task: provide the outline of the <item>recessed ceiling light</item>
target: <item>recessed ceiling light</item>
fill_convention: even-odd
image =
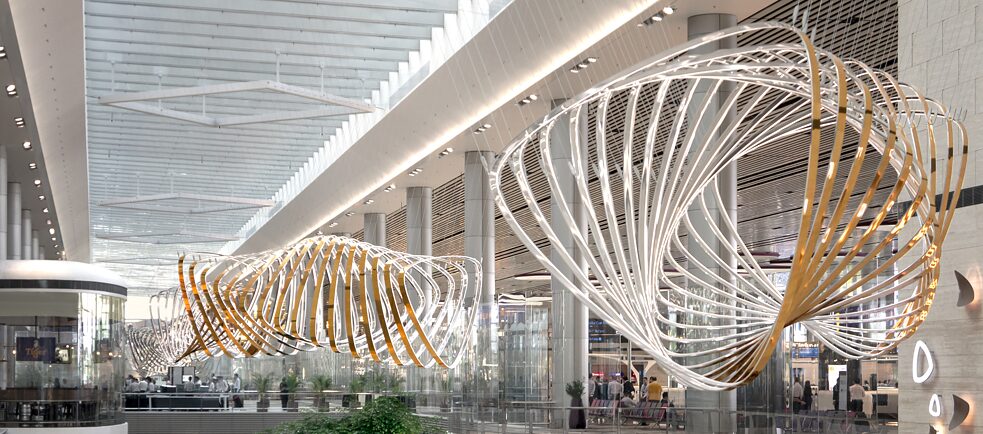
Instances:
[[[44,195],[40,195],[39,194],[38,199],[43,201],[44,199],[45,201],[46,196]]]
[[[15,125],[18,127],[22,127],[21,128],[25,126],[25,122],[23,118],[21,117],[16,117],[18,118],[14,118]]]
[[[33,170],[37,169],[37,164],[33,162],[32,162],[30,163],[29,164],[29,169]]]
[[[663,19],[664,18],[662,13],[657,13],[650,19],[655,22],[661,22]]]
[[[0,59],[8,57],[4,46],[0,46]]]
[[[52,221],[49,219],[45,222],[49,225],[52,225]]]
[[[22,145],[23,149],[28,150],[32,149],[32,143],[29,141],[25,141]]]
[[[328,227],[332,228],[338,226],[338,223],[337,222],[333,222],[329,224]]]
[[[539,99],[538,95],[534,94],[530,94],[525,96],[516,103],[517,105],[522,106],[530,103]]]
[[[17,95],[16,86],[13,84],[9,84],[11,85],[6,86],[6,91],[8,95],[9,96],[13,96]]]
[[[51,241],[55,241],[58,239],[55,237],[51,237]]]
[[[356,214],[353,212],[348,212],[344,215],[350,217]]]
[[[34,185],[36,186],[40,186],[42,182],[40,179],[35,179],[34,181]]]
[[[486,123],[482,125],[482,128],[488,129],[491,128],[491,124]]]
[[[369,205],[375,202],[374,201],[373,199],[369,199],[365,201],[364,200],[363,204],[368,205]]]
[[[55,230],[54,228],[49,228],[49,233],[50,235],[54,235],[56,231]]]
[[[673,14],[675,11],[675,10],[672,5],[667,5],[662,10],[664,14],[669,15]]]
[[[42,212],[45,213],[49,213],[49,208],[45,207],[46,208],[43,208]]]

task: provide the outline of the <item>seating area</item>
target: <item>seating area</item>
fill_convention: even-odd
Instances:
[[[660,401],[643,401],[633,407],[621,407],[619,401],[613,400],[592,399],[587,413],[589,424],[613,424],[624,425],[629,424],[646,425],[667,430],[675,426],[681,428],[683,420],[673,407],[669,407]]]

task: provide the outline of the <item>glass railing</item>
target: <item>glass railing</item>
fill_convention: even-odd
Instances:
[[[614,401],[594,401],[587,407],[558,406],[546,401],[514,401],[495,404],[466,402],[459,394],[437,392],[404,394],[332,392],[303,392],[290,393],[244,391],[240,393],[169,393],[125,394],[126,412],[149,411],[273,412],[323,413],[330,417],[341,417],[359,409],[380,396],[389,396],[400,400],[416,414],[425,418],[429,425],[438,426],[451,432],[490,431],[505,433],[562,432],[561,424],[581,417],[591,432],[610,432],[635,431],[642,427],[663,430],[719,430],[723,426],[725,431],[784,433],[790,432],[860,434],[864,433],[889,434],[897,432],[897,421],[890,417],[871,416],[846,411],[778,412],[726,411],[718,409],[683,407],[669,407],[653,402],[644,402],[631,406],[622,406]]]

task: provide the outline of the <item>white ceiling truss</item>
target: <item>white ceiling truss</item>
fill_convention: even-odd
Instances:
[[[185,214],[202,214],[236,210],[262,208],[273,206],[273,200],[229,197],[186,193],[164,193],[159,194],[116,199],[99,203],[100,206],[147,211],[154,211]]]
[[[504,0],[236,0],[85,0],[85,70],[92,258],[130,279],[131,294],[152,293],[176,283],[176,279],[161,278],[156,260],[119,261],[126,258],[176,258],[178,253],[221,248],[217,242],[239,240],[243,226],[258,212],[275,212],[280,203],[276,194],[300,170],[312,171],[324,165],[331,141],[381,116],[434,67],[434,59],[448,56],[488,20],[489,3],[502,7]]]
[[[260,80],[256,81],[221,84],[106,95],[98,100],[103,104],[147,114],[156,115],[206,126],[217,127],[339,116],[376,111],[376,107],[368,103],[345,97],[312,91],[302,87],[287,84],[277,81]],[[217,117],[207,115],[206,96],[223,95],[249,91],[267,91],[290,95],[330,105],[326,107],[302,110],[274,111],[256,114]],[[201,105],[200,114],[165,108],[161,105],[164,99],[200,96]]]

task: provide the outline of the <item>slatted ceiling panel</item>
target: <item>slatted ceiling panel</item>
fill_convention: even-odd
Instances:
[[[420,45],[421,40],[429,39],[434,28],[443,26],[446,14],[458,13],[458,0],[422,0],[408,3],[388,0],[314,2],[299,0],[85,0],[87,119],[91,216],[94,237],[107,232],[171,231],[180,228],[219,235],[233,235],[256,213],[237,211],[187,216],[112,209],[97,205],[107,199],[171,192],[268,199],[335,133],[347,116],[212,128],[101,105],[97,99],[108,94],[276,79],[279,50],[279,82],[358,100],[367,99]],[[322,103],[264,90],[161,100],[162,108],[218,117],[323,108]],[[175,257],[179,252],[216,250],[216,244],[158,246],[93,239],[93,260],[130,255],[136,257]],[[133,280],[133,291],[157,292],[156,286],[174,284],[170,281],[142,277]],[[114,267],[123,274],[137,273],[134,266]]]

